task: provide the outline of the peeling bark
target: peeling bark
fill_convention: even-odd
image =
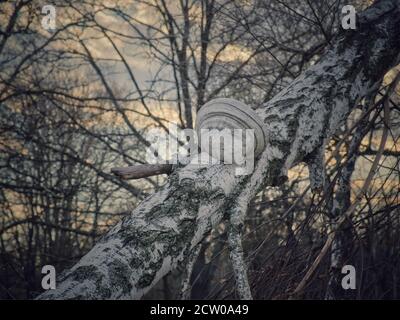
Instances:
[[[110,230],[76,265],[62,274],[58,280],[57,289],[40,294],[39,299],[120,299],[140,298],[167,273],[183,262],[209,232],[227,213],[239,212],[235,217],[240,225],[248,204],[260,188],[276,182],[277,178],[285,175],[288,169],[302,161],[307,161],[311,155],[324,148],[324,143],[344,121],[357,101],[372,91],[380,82],[385,73],[399,62],[400,44],[400,3],[396,0],[381,0],[359,16],[357,30],[344,31],[335,38],[335,44],[320,61],[301,75],[270,101],[256,110],[263,120],[269,137],[267,146],[255,165],[253,175],[236,177],[232,165],[218,165],[203,167],[189,165],[176,169],[171,175],[166,185],[158,192],[145,200],[127,217]],[[319,172],[313,172],[317,179]]]

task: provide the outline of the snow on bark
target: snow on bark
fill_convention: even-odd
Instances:
[[[215,165],[207,167],[189,166],[178,168],[172,173],[167,183],[160,191],[143,201],[133,212],[114,227],[74,266],[59,277],[56,290],[47,291],[37,298],[42,299],[138,299],[151,289],[160,279],[179,264],[183,264],[209,231],[227,215],[232,214],[231,224],[233,228],[232,243],[240,244],[230,253],[235,266],[242,270],[244,277],[235,277],[239,282],[238,290],[241,298],[249,298],[246,271],[240,245],[241,228],[248,203],[260,188],[279,182],[289,168],[302,161],[310,163],[312,168],[317,168],[316,161],[327,140],[344,121],[355,104],[377,86],[386,72],[399,62],[400,44],[400,5],[398,0],[381,0],[361,14],[356,30],[343,31],[336,37],[335,44],[321,60],[302,74],[270,101],[256,110],[264,122],[268,137],[267,146],[255,165],[252,175],[236,177],[232,165]],[[317,186],[323,181],[322,172],[312,169],[313,183]]]

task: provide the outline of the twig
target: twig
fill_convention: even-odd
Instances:
[[[142,164],[126,167],[116,167],[111,169],[111,172],[116,175],[120,178],[125,180],[130,179],[138,179],[156,175],[165,174],[170,174],[172,171],[172,164]]]

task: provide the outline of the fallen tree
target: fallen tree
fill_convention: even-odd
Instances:
[[[230,223],[229,242],[231,259],[233,264],[238,291],[241,298],[250,299],[251,295],[246,275],[241,244],[241,229],[249,202],[261,188],[284,181],[288,169],[301,162],[307,162],[309,169],[312,189],[321,189],[324,184],[323,156],[326,143],[335,131],[344,122],[354,106],[365,96],[377,89],[387,71],[400,62],[400,4],[398,0],[380,0],[358,16],[356,30],[342,30],[333,40],[333,45],[323,57],[271,100],[258,108],[257,112],[263,121],[268,135],[267,146],[257,161],[253,173],[247,176],[235,176],[234,166],[220,164],[209,166],[186,165],[175,168],[161,190],[143,201],[131,214],[116,225],[74,266],[59,276],[57,289],[47,291],[37,298],[42,299],[139,299],[147,292],[164,276],[179,264],[190,263],[191,257],[195,257],[199,244],[213,227],[226,218]]]

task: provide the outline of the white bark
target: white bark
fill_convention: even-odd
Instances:
[[[232,166],[221,165],[199,168],[188,166],[176,169],[171,175],[166,185],[157,193],[143,201],[129,216],[119,223],[95,245],[93,249],[74,266],[58,278],[57,290],[50,290],[41,295],[39,299],[139,299],[165,275],[179,264],[184,263],[189,254],[211,229],[219,223],[226,213],[232,213],[237,225],[241,226],[248,203],[260,188],[277,182],[294,165],[302,161],[315,162],[313,157],[346,118],[354,105],[378,84],[387,70],[399,62],[400,42],[400,5],[398,0],[382,0],[359,16],[357,30],[343,31],[336,39],[335,44],[320,61],[300,76],[290,85],[257,111],[264,123],[268,136],[267,146],[255,165],[253,175],[236,177]],[[324,173],[313,172],[315,178]],[[239,251],[239,264],[243,257]]]

